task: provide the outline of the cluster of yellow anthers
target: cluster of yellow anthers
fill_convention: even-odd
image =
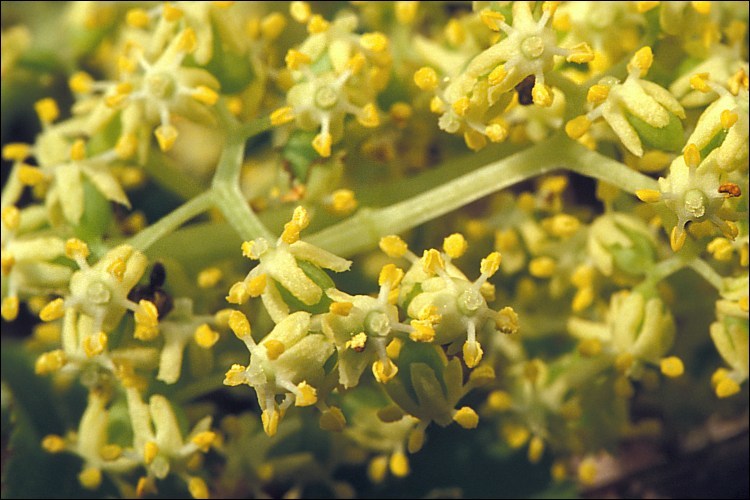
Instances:
[[[485,146],[488,138],[493,142],[503,142],[509,134],[503,115],[514,96],[514,89],[530,78],[531,96],[534,104],[545,107],[551,106],[553,99],[552,89],[545,84],[545,73],[553,69],[557,56],[561,56],[570,62],[582,63],[591,61],[595,54],[585,42],[571,48],[557,47],[557,33],[547,25],[560,2],[544,2],[541,17],[535,21],[528,2],[515,2],[513,6],[513,17],[512,26],[507,24],[504,17],[500,12],[487,8],[479,12],[480,19],[494,32],[504,32],[506,36],[473,58],[458,76],[448,78],[447,86],[441,89],[438,73],[430,67],[423,67],[414,74],[414,81],[420,89],[437,92],[431,103],[432,111],[441,115],[439,124],[442,129],[450,133],[462,133],[468,147],[475,150]]]
[[[330,157],[332,144],[341,140],[344,130],[344,119],[347,114],[353,114],[361,125],[368,127],[377,127],[381,122],[375,102],[376,97],[387,85],[390,72],[391,58],[386,35],[379,32],[355,34],[359,18],[352,13],[343,13],[330,23],[320,15],[311,13],[309,5],[303,2],[292,2],[290,6],[291,15],[297,22],[306,23],[309,36],[298,48],[289,49],[285,57],[286,69],[290,72],[286,99],[288,105],[278,109],[271,114],[271,120],[274,125],[281,125],[293,121],[303,130],[319,130],[311,144],[321,157]]]

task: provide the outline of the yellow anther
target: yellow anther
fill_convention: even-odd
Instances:
[[[171,125],[161,125],[155,129],[155,135],[161,151],[166,152],[170,150],[173,147],[178,135],[177,129]]]
[[[60,325],[53,323],[41,323],[34,326],[34,337],[42,343],[47,344],[55,343],[60,341],[61,333],[61,329]]]
[[[480,386],[486,385],[496,380],[497,375],[493,367],[486,364],[475,369],[471,371],[469,381],[473,384]]]
[[[306,381],[301,381],[297,386],[297,392],[295,400],[295,406],[302,407],[309,406],[313,405],[317,403],[317,390],[313,386],[309,385]]]
[[[241,384],[246,383],[246,367],[242,365],[238,364],[233,364],[229,370],[225,374],[225,378],[223,382],[224,385],[232,386],[236,386]]]
[[[102,480],[102,474],[100,469],[96,467],[87,467],[81,471],[78,475],[78,479],[81,485],[85,488],[91,490],[95,490],[99,488],[101,484]]]
[[[466,31],[458,20],[453,17],[447,24],[444,29],[444,33],[450,45],[456,47],[463,44],[466,39]]]
[[[608,85],[595,84],[589,88],[587,95],[587,101],[596,104],[600,103],[607,99],[610,89]]]
[[[532,276],[539,278],[549,278],[556,272],[556,263],[551,257],[537,257],[530,261],[529,266],[529,271]]]
[[[473,129],[469,129],[464,132],[463,137],[467,147],[473,151],[478,151],[482,149],[486,146],[487,142],[485,136],[481,133]]]
[[[502,260],[500,252],[492,252],[485,258],[481,260],[480,267],[480,272],[488,277],[493,276],[498,270]]]
[[[501,390],[496,390],[491,392],[487,398],[487,404],[490,409],[500,412],[502,412],[512,409],[513,403],[511,396],[508,392]]]
[[[47,176],[39,168],[30,166],[22,163],[17,170],[18,179],[23,185],[30,186],[35,186],[40,184],[46,180]]]
[[[68,258],[75,259],[86,259],[90,254],[89,248],[87,244],[83,241],[79,239],[75,238],[69,238],[65,243],[65,253]]]
[[[311,15],[311,11],[310,6],[307,2],[301,1],[292,1],[289,6],[289,11],[292,18],[299,23],[306,23],[309,19]]]
[[[347,215],[355,210],[358,204],[354,192],[348,189],[338,189],[331,194],[329,207],[330,211],[337,215]]]
[[[401,24],[411,24],[415,19],[419,4],[419,1],[396,1],[394,8],[397,22]]]
[[[723,129],[727,130],[730,128],[738,121],[739,117],[737,113],[729,110],[723,110],[720,116],[720,119]]]
[[[331,153],[332,137],[330,133],[320,133],[315,136],[312,142],[312,146],[321,157],[329,157]]]
[[[127,268],[126,262],[121,258],[117,258],[111,262],[107,268],[107,272],[111,274],[118,281],[123,281],[125,272]]]
[[[136,136],[133,134],[124,134],[119,137],[117,142],[115,146],[115,152],[119,159],[128,159],[134,156],[137,150],[138,142]]]
[[[191,95],[194,99],[204,104],[211,106],[215,104],[218,101],[219,95],[216,91],[204,85],[199,85],[192,91]]]
[[[99,453],[102,459],[106,461],[112,461],[117,459],[121,456],[123,451],[122,447],[116,444],[108,444],[100,447]]]
[[[0,254],[0,264],[3,276],[7,276],[10,272],[15,264],[15,257],[11,254],[3,250]]]
[[[66,354],[60,349],[59,349],[41,354],[36,360],[35,365],[35,373],[39,375],[43,375],[55,372],[61,369],[66,364]]]
[[[433,325],[439,323],[443,317],[439,313],[438,307],[434,305],[429,305],[424,307],[418,312],[417,316],[419,320],[426,321]]]
[[[750,297],[746,296],[744,296],[738,300],[738,305],[740,309],[744,312],[748,312],[750,309]]]
[[[308,33],[313,34],[322,33],[328,30],[330,23],[324,19],[321,15],[315,13],[309,20],[307,26]]]
[[[58,118],[60,113],[59,108],[55,100],[51,98],[44,98],[37,101],[34,105],[35,110],[42,124],[50,124]]]
[[[670,245],[673,251],[677,252],[682,248],[686,240],[687,236],[687,232],[683,230],[679,230],[677,226],[674,226],[670,234]]]
[[[90,92],[94,81],[92,77],[87,73],[83,71],[78,71],[71,76],[68,81],[69,87],[73,93],[86,93]]]
[[[149,329],[157,329],[150,337],[153,338],[158,333],[158,309],[154,303],[144,299],[141,299],[135,312],[134,313],[134,317],[137,327],[141,327]],[[136,333],[138,333],[138,328],[136,328]]]
[[[294,211],[292,217],[291,222],[295,224],[302,230],[309,226],[311,220],[309,214],[305,208],[301,206],[297,206]]]
[[[128,74],[132,73],[136,70],[138,66],[136,61],[132,58],[122,55],[117,58],[117,66],[120,73],[124,74]],[[125,96],[120,96],[120,101],[114,101],[110,102],[109,99],[113,99],[118,96],[111,96],[105,99],[105,103],[110,107],[115,107],[123,100]]]
[[[378,382],[382,383],[386,383],[395,377],[398,371],[398,367],[387,357],[385,367],[381,360],[375,361],[372,366],[372,371],[375,378]]]
[[[278,340],[273,339],[269,339],[262,344],[266,349],[268,358],[271,360],[275,360],[284,353],[285,349],[286,349],[284,343]]]
[[[18,315],[19,309],[19,300],[17,296],[8,296],[3,299],[0,308],[0,314],[4,320],[8,321],[12,321],[16,319]]]
[[[478,365],[481,360],[483,356],[483,350],[479,342],[475,341],[471,342],[467,340],[463,345],[462,349],[464,360],[468,368],[473,368]]]
[[[163,3],[163,9],[162,13],[165,20],[169,22],[174,22],[180,19],[183,15],[182,10],[176,7],[169,3]]]
[[[581,341],[578,345],[578,352],[584,357],[593,357],[599,355],[602,351],[603,347],[601,341],[594,338],[590,338]]]
[[[430,101],[430,112],[437,114],[442,114],[445,110],[445,104],[441,98],[435,95]]]
[[[424,251],[421,261],[424,272],[430,274],[434,274],[438,272],[438,269],[445,269],[445,264],[441,254],[435,249],[430,249]]]
[[[535,464],[539,462],[543,456],[545,447],[544,442],[540,437],[534,436],[531,440],[529,444],[528,451],[528,458],[531,463]]]
[[[13,161],[22,161],[28,157],[31,153],[31,147],[29,144],[21,143],[9,143],[2,147],[2,158],[6,160]]]
[[[497,312],[495,319],[495,326],[502,334],[510,335],[518,333],[519,327],[519,319],[517,314],[512,307],[506,306]]]
[[[706,15],[710,14],[711,10],[711,3],[713,2],[707,1],[692,1],[691,4],[694,10],[702,15]]]
[[[65,313],[64,300],[61,298],[57,298],[45,305],[39,314],[40,319],[46,322],[53,321],[62,317]]]
[[[546,1],[542,3],[542,8],[544,12],[548,12],[551,14],[549,15],[554,15],[557,9],[562,2],[558,1]]]
[[[666,376],[670,378],[676,378],[681,376],[684,372],[684,365],[681,359],[675,356],[669,356],[671,357],[662,358],[660,361],[660,369],[662,373]]]
[[[231,312],[228,323],[230,328],[237,337],[241,339],[244,337],[251,335],[251,326],[248,319],[245,314],[240,311],[235,311]]]
[[[409,333],[409,338],[416,342],[432,342],[435,337],[435,331],[431,322],[427,320],[411,320],[410,325],[414,330]]]
[[[351,349],[357,352],[361,352],[365,350],[367,339],[367,335],[363,332],[359,332],[344,344],[347,349]]]
[[[412,117],[413,113],[413,108],[408,103],[402,102],[395,102],[391,107],[389,111],[391,118],[395,121],[397,125],[404,126],[407,121]]]
[[[202,324],[195,330],[194,335],[194,339],[197,344],[204,349],[208,349],[215,345],[219,338],[219,333],[214,330],[207,324]]]
[[[565,126],[565,131],[568,136],[572,139],[576,140],[581,138],[590,128],[592,123],[585,115],[581,115],[567,122]]]
[[[186,28],[178,35],[177,46],[176,46],[178,50],[189,54],[193,52],[197,49],[198,45],[197,37],[195,31],[190,27]]]
[[[373,103],[367,103],[361,110],[357,115],[357,121],[363,126],[368,128],[372,128],[376,127],[380,125],[380,119],[378,111],[376,107]]]
[[[455,101],[452,105],[452,108],[456,115],[460,117],[464,117],[470,106],[470,101],[468,97],[464,96]]]
[[[87,357],[91,358],[100,354],[106,349],[108,341],[106,334],[101,331],[86,337],[83,342],[83,348]]]
[[[284,107],[280,108],[271,113],[270,118],[272,125],[276,126],[288,123],[294,120],[295,116],[293,112],[293,108],[289,106]]]
[[[202,478],[194,476],[189,479],[188,486],[189,492],[192,497],[197,500],[207,499],[211,497],[206,482]]]
[[[478,414],[471,407],[465,406],[456,411],[452,419],[465,429],[473,429],[477,427],[479,420]]]
[[[393,264],[386,264],[381,270],[378,282],[380,286],[387,286],[392,289],[395,289],[400,283],[404,275],[404,271]]]
[[[12,231],[18,228],[20,224],[20,210],[12,204],[2,209],[0,213],[0,218],[5,226],[8,230]]]
[[[653,53],[650,46],[645,46],[637,51],[627,66],[628,72],[632,72],[634,68],[640,71],[639,77],[645,76],[653,63]]]
[[[329,312],[336,315],[343,316],[348,316],[352,309],[354,305],[352,302],[332,302],[329,307]]]
[[[482,21],[487,27],[493,31],[498,32],[500,31],[502,25],[505,21],[505,17],[499,12],[487,9],[480,12],[480,17]]]
[[[561,461],[555,461],[552,466],[550,470],[550,474],[553,479],[556,483],[560,483],[566,480],[568,476],[567,466]]]
[[[129,26],[137,28],[144,28],[148,26],[149,22],[149,16],[147,12],[143,9],[139,8],[135,8],[129,10],[126,14],[126,22]]]
[[[217,285],[223,277],[223,271],[217,267],[209,267],[202,270],[198,275],[196,281],[198,286],[204,289],[211,288]]]
[[[387,49],[388,43],[388,38],[382,33],[376,32],[361,34],[360,41],[360,45],[367,50],[378,53],[383,51]]]
[[[396,477],[404,477],[409,474],[410,470],[408,459],[404,453],[399,451],[392,454],[389,460],[389,468],[392,474]]]
[[[566,59],[569,62],[575,63],[577,64],[588,63],[594,60],[595,56],[594,52],[591,48],[587,43],[583,42],[576,45],[571,48],[572,53],[567,56]]]
[[[648,203],[653,203],[657,202],[661,200],[661,194],[659,191],[651,189],[641,189],[635,191],[636,196],[642,201]]]
[[[461,257],[468,250],[468,245],[463,235],[459,233],[454,233],[443,240],[443,249],[448,256],[454,259]]]
[[[508,128],[502,123],[491,123],[485,127],[484,133],[492,142],[497,143],[505,141],[508,136]]]
[[[260,274],[253,277],[247,282],[247,292],[250,297],[257,297],[261,295],[265,290],[267,282],[267,278],[266,274]]]
[[[420,90],[432,91],[438,87],[438,76],[435,70],[430,67],[422,67],[414,73],[414,82]]]
[[[241,249],[243,256],[252,260],[258,260],[263,253],[267,250],[267,246],[261,242],[254,240],[242,242]]]
[[[562,213],[543,220],[542,223],[543,228],[548,232],[553,235],[560,238],[566,238],[575,234],[580,229],[580,221],[575,217],[568,214],[562,214]]]
[[[508,445],[513,449],[517,449],[523,446],[528,440],[530,436],[529,430],[525,427],[518,424],[508,423],[503,425],[501,430],[503,437]]]
[[[639,13],[644,13],[649,11],[657,7],[661,3],[658,1],[636,1],[636,8]]]
[[[595,298],[595,293],[593,287],[581,287],[575,294],[572,302],[571,307],[574,312],[580,312],[584,310],[592,304]]]
[[[408,250],[407,244],[397,235],[388,235],[390,236],[385,236],[380,239],[379,244],[380,249],[389,257],[394,258],[402,257]]]
[[[741,43],[745,36],[747,29],[747,25],[745,22],[738,20],[734,20],[729,23],[729,26],[725,29],[725,33],[731,45]]]
[[[333,406],[322,412],[319,421],[319,425],[322,430],[333,432],[342,432],[346,426],[346,419],[341,409],[335,406]]]
[[[209,431],[204,431],[195,435],[190,441],[197,446],[204,453],[209,451],[211,445],[216,442],[217,436],[215,432]]]
[[[569,13],[557,13],[554,17],[552,21],[552,26],[555,30],[560,31],[570,31],[572,25]]]
[[[491,71],[488,76],[488,83],[491,85],[496,85],[500,84],[504,81],[508,74],[503,64],[500,64]]]
[[[278,38],[284,30],[286,26],[286,19],[280,12],[274,12],[269,14],[262,19],[260,23],[260,32],[265,40],[272,41]]]
[[[62,437],[58,435],[51,434],[44,437],[41,443],[42,448],[49,453],[57,454],[65,451],[66,445],[65,441]]]
[[[750,79],[747,73],[744,68],[740,68],[727,82],[728,89],[733,95],[737,96],[741,88],[747,90],[750,85]]]
[[[715,390],[717,396],[722,399],[730,397],[740,392],[741,388],[739,384],[734,380],[727,376],[717,383]]]
[[[701,92],[706,93],[710,92],[712,90],[708,83],[709,73],[699,73],[692,76],[689,81],[692,88]]]
[[[302,65],[309,64],[311,60],[310,56],[295,49],[289,49],[285,57],[285,61],[287,68],[291,70],[295,70],[299,69]]]
[[[731,260],[734,252],[734,248],[729,240],[726,238],[719,237],[711,241],[706,248],[709,253],[717,260],[726,262]]]
[[[235,283],[231,286],[227,296],[225,297],[226,301],[232,304],[240,305],[246,303],[250,296],[247,285],[244,281],[240,281]]]
[[[143,455],[144,463],[149,466],[155,459],[159,452],[159,447],[157,443],[153,441],[147,441],[144,446]]]
[[[581,483],[585,485],[593,485],[596,480],[598,472],[595,460],[591,457],[586,457],[580,464],[578,468],[578,478]]]
[[[346,67],[351,70],[352,74],[358,74],[362,69],[365,65],[367,61],[366,57],[360,52],[355,53],[346,63]]]
[[[532,96],[534,104],[544,107],[550,107],[553,101],[553,96],[548,86],[537,82],[532,89]]]
[[[686,146],[683,153],[685,162],[688,167],[693,168],[697,168],[701,162],[701,157],[700,152],[695,144],[691,143]]]

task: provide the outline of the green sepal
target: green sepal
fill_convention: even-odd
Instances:
[[[641,119],[633,115],[626,113],[627,120],[636,130],[643,143],[651,147],[665,151],[680,152],[684,144],[684,132],[682,124],[679,118],[673,114],[669,112],[670,121],[665,127],[657,128],[650,125]]]

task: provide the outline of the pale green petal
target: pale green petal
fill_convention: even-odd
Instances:
[[[297,259],[311,262],[319,267],[329,269],[337,272],[341,272],[349,270],[352,262],[346,259],[339,257],[332,253],[301,240],[290,245],[290,251]]]
[[[55,175],[56,185],[54,188],[57,194],[65,218],[72,224],[77,225],[83,213],[84,207],[84,191],[80,171],[77,166],[70,164],[66,164],[55,167]]]

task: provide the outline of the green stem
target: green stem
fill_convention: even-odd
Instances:
[[[590,150],[575,142],[571,141],[559,152],[567,159],[566,166],[572,171],[588,177],[599,179],[615,186],[627,192],[634,194],[637,189],[649,189],[658,190],[658,184],[656,180],[628,167],[621,163],[597,152]]]
[[[224,387],[223,382],[225,374],[219,373],[202,378],[183,387],[173,394],[173,400],[179,402],[188,402],[211,393]]]
[[[197,196],[203,192],[205,188],[196,180],[175,165],[172,160],[162,153],[151,152],[148,160],[143,166],[144,169],[154,181],[169,191],[174,193],[184,200],[188,200]]]
[[[712,267],[706,262],[699,258],[695,258],[689,265],[694,271],[702,277],[712,286],[717,290],[721,291],[724,286],[724,278]]]
[[[645,290],[651,288],[660,282],[673,274],[690,265],[690,261],[679,255],[674,255],[656,264],[649,271],[645,280],[636,287],[637,288]]]
[[[160,239],[174,231],[185,222],[210,209],[214,203],[214,194],[210,191],[206,191],[185,203],[158,221],[144,229],[132,237],[128,242],[133,247],[141,251],[145,251],[152,245]]]

